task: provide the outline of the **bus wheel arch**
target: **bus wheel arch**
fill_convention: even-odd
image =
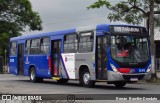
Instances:
[[[84,65],[81,65],[79,69],[79,76],[80,84],[85,87],[93,87],[95,85],[95,81],[92,81],[90,76],[90,72],[88,66]]]
[[[29,74],[31,83],[32,82],[36,82],[37,81],[36,78],[36,70],[34,65],[31,65],[29,68]]]
[[[34,65],[31,65],[30,64],[28,73],[30,76],[31,68],[35,68],[35,66]]]
[[[43,80],[43,78],[39,77],[36,76],[36,69],[34,65],[31,65],[29,68],[29,73],[30,81],[35,83],[38,82],[42,82]]]

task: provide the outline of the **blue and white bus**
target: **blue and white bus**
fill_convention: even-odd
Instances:
[[[32,82],[40,82],[47,78],[54,79],[61,83],[67,83],[68,80],[79,80],[82,85],[86,87],[94,86],[95,82],[101,81],[105,81],[109,84],[113,84],[117,87],[122,87],[126,85],[126,83],[133,82],[137,82],[138,80],[150,78],[151,72],[151,61],[150,50],[149,35],[145,28],[140,26],[128,25],[101,24],[94,26],[87,26],[65,30],[33,35],[14,37],[10,39],[10,44],[9,67],[10,73],[17,75],[29,76]]]

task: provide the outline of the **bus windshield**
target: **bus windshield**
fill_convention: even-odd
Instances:
[[[144,62],[148,61],[149,57],[149,52],[147,39],[146,37],[138,36],[139,37],[135,36],[111,36],[111,54],[113,59],[119,62],[128,63],[137,63]]]

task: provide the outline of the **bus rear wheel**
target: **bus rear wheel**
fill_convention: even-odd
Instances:
[[[80,79],[80,83],[85,87],[93,87],[95,85],[95,81],[92,81],[90,75],[89,71],[86,69],[84,69],[81,73]]]
[[[37,81],[36,78],[36,71],[34,67],[31,67],[30,72],[30,81],[32,82],[36,82]]]
[[[117,82],[113,84],[118,88],[121,88],[125,86],[126,84],[126,82]]]
[[[44,79],[40,77],[36,77],[36,72],[35,67],[31,67],[30,72],[30,81],[35,83],[36,82],[42,82],[43,80]]]

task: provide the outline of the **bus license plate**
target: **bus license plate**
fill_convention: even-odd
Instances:
[[[138,78],[131,78],[130,81],[138,81]]]

